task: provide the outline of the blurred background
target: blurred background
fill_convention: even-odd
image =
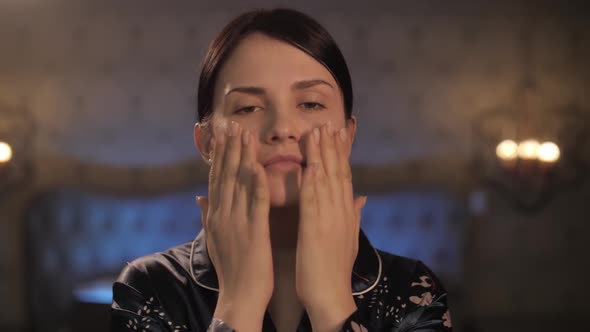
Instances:
[[[206,192],[207,168],[193,147],[192,130],[195,119],[197,74],[208,43],[232,17],[252,8],[286,6],[307,12],[329,30],[341,48],[351,69],[359,128],[352,159],[356,191],[370,195],[361,225],[376,248],[424,260],[443,280],[449,291],[455,331],[565,331],[581,327],[587,311],[589,261],[587,257],[590,151],[588,141],[590,105],[590,11],[586,1],[191,1],[91,1],[1,0],[0,5],[0,253],[0,331],[107,331],[112,282],[128,260],[191,240],[200,229],[200,214],[193,197]]]

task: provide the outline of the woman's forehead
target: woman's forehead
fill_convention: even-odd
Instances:
[[[335,80],[327,69],[313,57],[291,44],[269,37],[260,33],[255,33],[244,38],[231,54],[221,69],[216,86],[222,91],[239,86],[258,86],[264,88],[288,88],[295,82],[305,80],[320,79],[326,81],[336,88]]]

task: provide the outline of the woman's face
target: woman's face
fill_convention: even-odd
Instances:
[[[227,127],[232,120],[251,133],[258,161],[265,166],[269,187],[271,207],[280,207],[298,204],[303,167],[299,164],[290,162],[268,163],[274,158],[280,156],[294,156],[306,161],[304,139],[313,128],[320,127],[330,120],[335,130],[348,126],[349,141],[348,154],[353,140],[356,127],[354,118],[346,122],[342,95],[338,85],[328,70],[312,57],[292,45],[266,36],[260,33],[255,33],[243,39],[227,60],[220,71],[216,81],[213,108],[212,126]],[[195,136],[199,149],[205,158],[209,157],[210,145],[200,139],[209,136],[200,134],[200,126],[196,126]]]

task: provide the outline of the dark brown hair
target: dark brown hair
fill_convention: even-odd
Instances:
[[[244,13],[232,20],[211,43],[203,62],[199,81],[197,107],[197,122],[205,122],[212,113],[215,83],[218,74],[225,61],[241,40],[251,33],[259,32],[276,39],[290,44],[304,51],[326,67],[332,75],[342,91],[346,119],[350,118],[352,114],[353,96],[350,74],[344,58],[339,48],[329,33],[316,21],[307,15],[295,10],[281,8],[270,10],[256,10]]]

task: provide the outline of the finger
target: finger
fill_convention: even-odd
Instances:
[[[239,126],[236,122],[232,121],[229,127],[227,139],[227,146],[223,158],[223,166],[221,170],[221,181],[219,185],[220,189],[219,199],[220,199],[219,205],[222,212],[226,214],[230,213],[233,203],[233,196],[235,188],[241,152],[241,130]]]
[[[265,239],[270,236],[269,223],[270,200],[265,168],[259,163],[255,163],[253,169],[253,178],[251,191],[252,193],[252,198],[250,208],[250,218],[255,234],[261,235]]]
[[[348,203],[341,201],[342,193],[342,187],[340,179],[340,172],[341,174],[339,159],[335,143],[335,136],[332,127],[332,123],[328,121],[327,125],[322,128],[321,133],[322,135],[320,141],[321,154],[328,190],[328,196],[320,196],[329,199],[328,203],[345,205]]]
[[[322,161],[324,170],[328,178],[335,178],[339,177],[340,169],[339,170],[338,156],[336,150],[332,128],[332,124],[331,121],[328,121],[327,125],[323,126],[321,130],[320,148]]]
[[[331,218],[324,218],[325,211],[327,210],[320,207],[327,207],[332,206],[333,202],[333,198],[330,180],[327,175],[318,164],[315,164],[312,174],[313,176],[312,186],[314,190],[315,194],[315,203],[317,207],[317,215],[323,220],[328,221],[333,219]]]
[[[320,206],[331,203],[325,199],[330,199],[327,190],[326,181],[327,181],[324,170],[320,144],[323,138],[322,131],[326,129],[325,125],[319,128],[313,128],[312,132],[307,138],[306,144],[307,168],[308,174],[311,179],[308,183],[308,190],[313,191],[314,202],[315,208],[309,212],[317,213],[315,215],[321,215]]]
[[[310,134],[307,138],[305,149],[306,149],[306,163],[307,167],[314,165],[318,165],[318,170],[322,170],[322,159],[321,159],[319,143],[321,137],[320,128],[313,128]]]
[[[339,180],[343,203],[347,215],[351,215],[354,211],[352,206],[353,196],[353,190],[351,169],[349,161],[348,143],[348,139],[346,127],[344,127],[337,132],[335,139],[336,150],[338,155],[338,160],[340,172],[340,178]]]
[[[224,153],[226,140],[225,134],[225,130],[214,126],[213,131],[213,150],[211,154],[211,166],[209,176],[209,182],[208,195],[212,209],[217,210],[219,203],[219,186],[221,179],[222,161]]]
[[[201,220],[202,226],[205,231],[207,231],[208,211],[209,204],[208,199],[207,197],[197,196],[196,200],[201,210]]]
[[[300,220],[317,220],[318,212],[318,208],[314,180],[315,182],[315,172],[317,171],[318,163],[308,163],[307,167],[303,170],[303,174],[301,183],[300,198],[299,202],[301,215]],[[306,147],[313,144],[316,144],[314,140],[313,131],[306,136],[305,141]],[[300,225],[300,230],[308,229],[304,225]]]
[[[314,203],[316,206],[316,212],[318,216],[321,216],[321,211],[320,206],[324,206],[332,203],[328,188],[327,177],[324,170],[321,148],[322,140],[327,140],[328,139],[323,132],[326,128],[326,124],[320,128],[314,128],[312,131],[312,137],[308,137],[306,146],[307,164],[313,181],[311,181],[311,188],[313,188],[315,198]]]
[[[253,149],[249,146],[251,138],[248,130],[243,130],[241,136],[241,144],[242,146],[236,184],[234,192],[232,211],[244,216],[247,216],[248,210],[248,198],[252,180],[252,165],[254,161],[253,154]]]

